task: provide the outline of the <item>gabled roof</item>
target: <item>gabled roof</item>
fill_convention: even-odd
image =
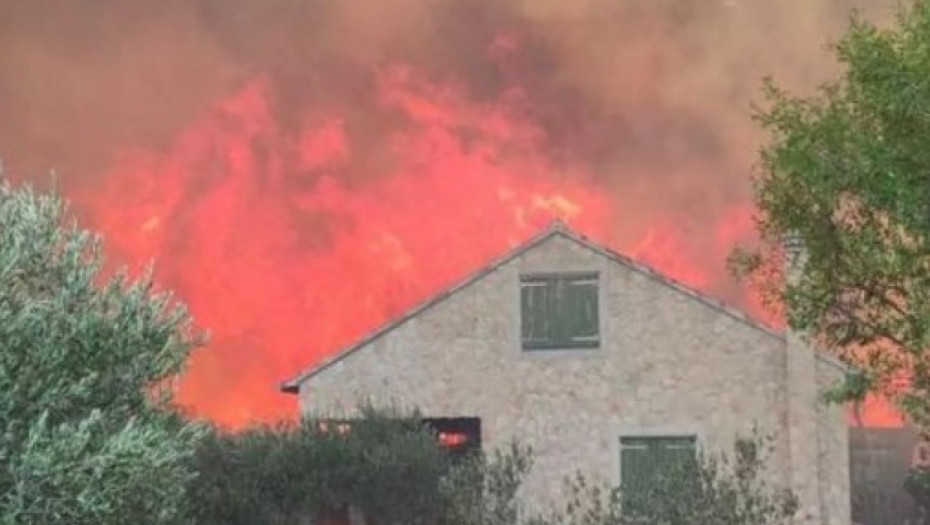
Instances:
[[[297,393],[300,384],[330,367],[384,335],[471,285],[490,273],[528,251],[554,237],[561,237],[576,243],[632,270],[646,276],[744,324],[775,338],[784,339],[784,334],[777,332],[750,318],[744,313],[662,274],[647,266],[588,239],[584,236],[571,230],[562,221],[556,221],[548,228],[458,283],[446,289],[341,351],[335,355],[305,370],[292,379],[281,384],[281,391],[287,393]],[[820,357],[828,362],[834,362],[831,358],[818,353]]]

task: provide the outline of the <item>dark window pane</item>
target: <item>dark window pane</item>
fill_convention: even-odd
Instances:
[[[428,429],[435,433],[440,443],[449,453],[454,460],[458,460],[469,457],[481,450],[481,419],[476,417],[459,417],[447,418],[423,418],[422,423],[426,425]]]
[[[548,275],[525,277],[521,279],[521,332],[524,348],[532,349],[557,348],[575,348],[596,347],[599,343],[598,280],[596,274],[554,274]]]

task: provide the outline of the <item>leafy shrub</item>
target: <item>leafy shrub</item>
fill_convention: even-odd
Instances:
[[[660,475],[653,478],[647,488],[634,494],[626,494],[620,489],[614,489],[590,482],[580,475],[568,482],[570,497],[565,506],[550,515],[535,519],[536,525],[562,524],[577,525],[785,525],[790,523],[797,509],[796,498],[789,492],[770,488],[762,479],[766,441],[754,435],[753,438],[737,438],[731,455],[723,454],[711,455],[699,454],[696,461],[679,463],[671,466]]]
[[[330,519],[343,515],[349,506],[361,512],[369,523],[380,525],[433,525],[453,522],[457,525],[505,525],[517,523],[516,492],[530,464],[529,452],[515,445],[508,450],[487,456],[480,453],[455,462],[439,444],[435,435],[422,424],[417,414],[391,409],[377,409],[368,405],[359,408],[359,416],[342,422],[323,417],[306,418],[294,426],[257,427],[235,435],[214,431],[199,451],[194,464],[200,476],[188,489],[199,525],[279,525]]]

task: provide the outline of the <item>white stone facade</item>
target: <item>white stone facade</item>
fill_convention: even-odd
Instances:
[[[642,435],[695,435],[704,451],[729,450],[738,434],[748,435],[755,426],[775,437],[776,449],[770,463],[772,483],[796,488],[807,511],[802,523],[850,524],[848,429],[842,408],[824,405],[818,394],[842,373],[837,364],[814,355],[795,338],[773,333],[735,313],[558,227],[553,229],[445,295],[388,327],[333,360],[303,374],[284,388],[298,392],[302,412],[350,412],[362,398],[417,408],[430,417],[481,417],[483,448],[490,449],[516,438],[534,447],[535,465],[524,488],[527,504],[537,508],[561,497],[564,479],[578,471],[612,483],[620,481],[619,437]],[[599,275],[601,339],[596,349],[526,352],[521,350],[519,277],[527,272],[594,271]],[[789,360],[789,343],[798,360]]]

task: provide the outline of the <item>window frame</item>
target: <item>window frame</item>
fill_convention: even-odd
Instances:
[[[597,270],[567,270],[565,271],[545,271],[521,273],[518,277],[518,292],[517,305],[518,327],[518,339],[521,352],[531,353],[562,350],[572,352],[594,351],[600,349],[604,340],[604,308],[603,281],[602,272]],[[589,339],[575,338],[567,338],[563,340],[558,340],[551,337],[547,340],[532,341],[525,338],[524,333],[526,318],[524,306],[524,289],[536,283],[546,286],[561,281],[575,282],[584,281],[593,281],[595,306],[594,317],[594,325],[597,333]]]

